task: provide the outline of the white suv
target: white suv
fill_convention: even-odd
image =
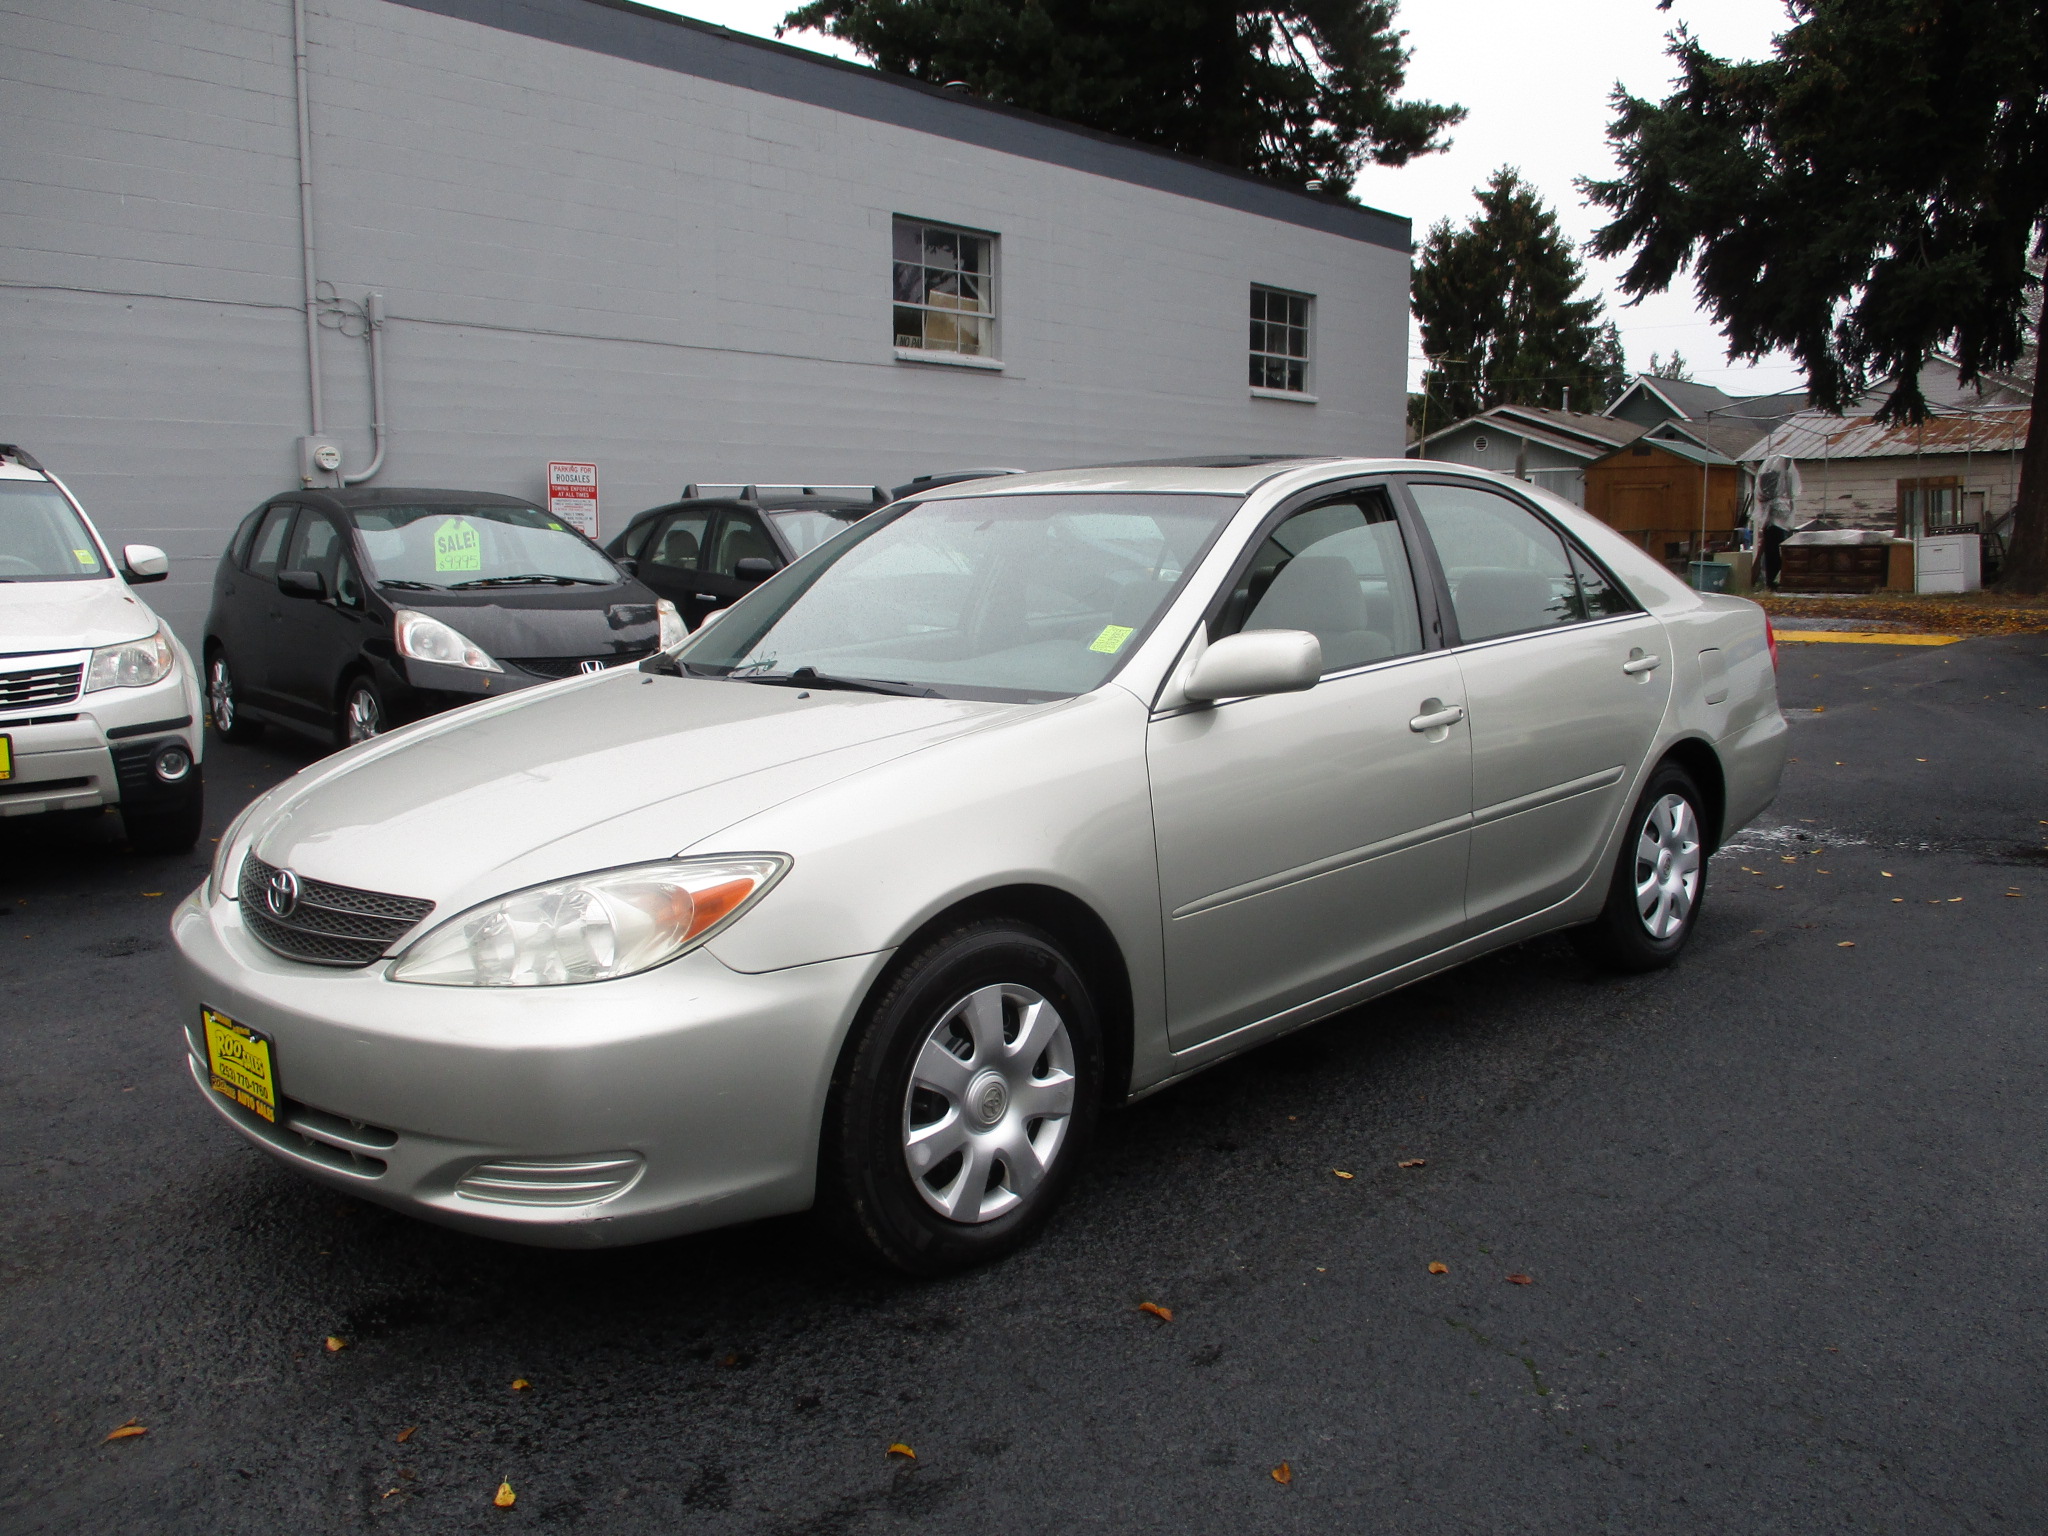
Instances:
[[[130,543],[117,562],[70,492],[21,448],[0,443],[0,817],[119,806],[131,844],[144,853],[180,853],[196,844],[203,822],[201,705],[197,673],[187,652],[153,611],[127,588],[167,577],[169,560],[160,548]]]

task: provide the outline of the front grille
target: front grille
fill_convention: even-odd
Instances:
[[[245,859],[239,884],[244,925],[268,948],[287,957],[317,964],[360,967],[380,959],[395,941],[413,928],[434,909],[431,901],[357,889],[301,878],[298,903],[288,917],[280,919],[268,909],[265,899],[274,868],[251,854]]]
[[[503,1161],[480,1164],[468,1172],[455,1186],[456,1195],[475,1200],[528,1205],[573,1205],[593,1203],[619,1194],[636,1182],[644,1169],[644,1160],[639,1153],[628,1152],[594,1157]]]
[[[78,698],[83,674],[83,663],[15,671],[0,671],[0,709],[7,709],[70,703]]]
[[[37,795],[89,788],[94,781],[89,777],[71,777],[55,779],[30,781],[18,780],[0,780],[0,796],[11,795]]]
[[[581,673],[585,662],[601,663],[606,668],[633,664],[653,653],[653,647],[586,657],[507,658],[513,665],[534,675],[551,679],[567,678]]]

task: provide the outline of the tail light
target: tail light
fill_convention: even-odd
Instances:
[[[1778,666],[1778,646],[1773,625],[1770,616],[1766,612],[1765,617],[1766,639],[1771,661],[1775,672]]]

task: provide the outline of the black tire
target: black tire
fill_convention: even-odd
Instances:
[[[1103,1054],[1099,1014],[1080,971],[1045,933],[1002,919],[967,923],[922,945],[894,971],[864,1009],[845,1048],[829,1101],[819,1154],[819,1213],[841,1238],[866,1256],[910,1275],[935,1275],[994,1260],[1024,1245],[1042,1228],[1067,1191],[1091,1144],[1103,1093]],[[926,1045],[951,1050],[960,1084],[952,1099],[913,1083],[913,1069],[928,1078]],[[914,1131],[953,1138],[961,1150],[939,1153],[920,1174],[912,1174],[910,1138]],[[1016,1048],[1028,1027],[1050,1042],[1027,1061]],[[980,1044],[999,1016],[1005,1046],[989,1054]],[[1003,1155],[1006,1147],[1041,1171],[1022,1177]],[[956,1190],[960,1217],[948,1216],[933,1203]],[[1031,1109],[1055,1105],[1064,1091],[1065,1113],[1032,1117]],[[1028,1000],[1033,997],[1051,1007],[1052,1023]]]
[[[232,668],[224,649],[217,646],[210,653],[207,664],[206,688],[209,717],[215,731],[223,740],[240,743],[257,741],[263,734],[263,722],[249,717],[241,706]]]
[[[188,852],[195,846],[203,829],[204,817],[203,785],[200,779],[198,765],[191,768],[186,788],[176,799],[141,810],[122,808],[123,823],[131,848],[140,855],[170,855]]]
[[[387,699],[373,677],[357,673],[346,680],[341,690],[334,730],[334,741],[337,749],[344,749],[383,734],[393,726]]]
[[[1705,802],[1690,774],[1674,762],[1664,762],[1651,775],[1629,816],[1602,915],[1593,923],[1573,931],[1572,937],[1585,958],[1604,968],[1625,973],[1642,973],[1671,965],[1693,932],[1706,897],[1709,855]],[[1688,898],[1680,901],[1688,855],[1683,851],[1689,842],[1693,874]],[[1670,813],[1674,802],[1684,802],[1690,833]],[[1657,860],[1645,859],[1646,841],[1659,845]],[[1655,877],[1655,886],[1645,895],[1638,893],[1642,883]],[[1657,904],[1645,913],[1644,900]]]

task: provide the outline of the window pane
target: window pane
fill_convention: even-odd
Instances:
[[[111,575],[102,562],[96,544],[61,491],[44,481],[0,481],[0,580],[11,582],[105,579]]]
[[[895,345],[907,347],[917,347],[923,345],[923,327],[922,312],[913,308],[899,307],[894,310]]]
[[[1219,632],[1235,633],[1237,615],[1244,614],[1243,630],[1300,629],[1318,635],[1326,674],[1422,650],[1423,641],[1412,577],[1399,527],[1383,495],[1371,493],[1309,508],[1289,518],[1266,540],[1226,605]]]
[[[1288,299],[1288,313],[1287,318],[1290,324],[1299,327],[1305,327],[1307,323],[1307,301],[1304,297],[1293,296]]]
[[[1593,565],[1583,552],[1574,548],[1569,551],[1576,577],[1581,609],[1584,617],[1597,618],[1636,611],[1632,600]]]
[[[266,513],[264,522],[257,535],[248,567],[251,573],[267,577],[275,575],[281,554],[284,536],[294,507],[287,505],[273,507]]]
[[[322,576],[331,591],[333,586],[339,541],[338,529],[326,518],[310,512],[300,519],[293,536],[289,553],[283,564],[284,569],[312,571]]]
[[[950,309],[959,307],[959,274],[950,270],[927,267],[924,271],[926,292],[925,303]]]
[[[666,570],[683,572],[697,570],[708,515],[700,513],[673,516],[666,520],[650,547],[646,559],[649,564]]]
[[[992,242],[989,238],[963,235],[959,238],[961,267],[964,271],[980,274],[988,274],[992,269],[991,259]]]
[[[1469,642],[1572,623],[1578,618],[1577,584],[1560,537],[1532,513],[1507,497],[1477,487],[1417,484],[1411,489],[1451,589],[1461,640]]]
[[[898,303],[918,303],[924,300],[924,268],[920,265],[912,265],[899,262],[894,265],[894,297]]]
[[[927,266],[956,271],[958,265],[958,239],[952,232],[929,228],[924,229],[924,261]]]
[[[1305,329],[1290,328],[1287,332],[1287,351],[1290,356],[1297,358],[1306,358],[1307,337]]]
[[[893,255],[898,262],[922,263],[922,228],[912,221],[897,220],[893,227]]]
[[[1300,362],[1290,362],[1285,365],[1287,382],[1285,387],[1289,390],[1298,393],[1305,392],[1305,370]]]
[[[750,558],[768,559],[779,566],[782,562],[772,540],[758,519],[748,514],[729,512],[725,516],[719,535],[716,557],[712,568],[717,575],[736,576],[739,560]]]
[[[959,278],[959,303],[962,308],[985,313],[989,310],[987,279],[981,276],[964,275]]]

